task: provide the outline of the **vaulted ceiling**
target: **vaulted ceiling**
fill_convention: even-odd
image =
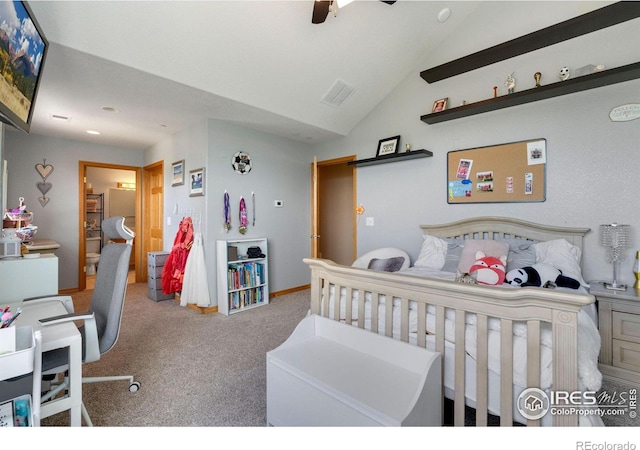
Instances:
[[[331,12],[323,24],[311,24],[313,0],[278,1],[32,1],[28,2],[50,44],[30,133],[140,149],[144,149],[198,120],[213,118],[312,144],[347,134],[403,80],[445,60],[430,60],[435,49],[451,48],[451,60],[590,11],[613,2],[531,2],[399,1],[392,5],[373,0],[355,2],[339,10],[336,17]],[[337,81],[355,90],[339,107],[322,101]],[[447,7],[452,14],[443,24],[437,16]],[[70,118],[66,123],[51,120],[52,114]],[[97,137],[86,134],[89,129],[101,132]]]

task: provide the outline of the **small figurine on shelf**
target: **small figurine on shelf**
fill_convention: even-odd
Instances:
[[[411,151],[411,145],[410,143],[406,143],[405,146],[406,150],[404,151],[409,152]]]
[[[570,76],[570,71],[569,67],[565,67],[562,67],[559,72],[559,77],[561,81],[566,81]]]
[[[534,74],[535,84],[536,82],[535,86],[536,88],[541,86],[541,83],[540,85],[542,75],[541,72],[537,72]]]
[[[504,83],[508,90],[509,95],[510,94],[514,93],[515,89],[515,84],[516,84],[514,76],[514,72],[513,72],[507,76],[505,83]]]
[[[494,92],[493,95],[494,98],[497,98],[498,94],[497,96],[497,91],[498,87],[496,86],[494,86],[493,89]]]

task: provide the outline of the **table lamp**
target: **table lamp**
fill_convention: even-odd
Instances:
[[[613,265],[613,278],[612,282],[604,282],[604,286],[608,289],[615,290],[626,290],[626,285],[618,283],[617,279],[618,263],[624,259],[623,250],[629,246],[629,225],[624,225],[613,223],[612,224],[600,225],[600,239],[601,245],[607,248],[607,253],[608,259]]]

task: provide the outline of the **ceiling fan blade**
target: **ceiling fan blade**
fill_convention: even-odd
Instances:
[[[327,0],[328,1],[314,1],[314,4],[312,18],[312,23],[316,24],[323,23],[326,19],[328,15],[331,1]]]

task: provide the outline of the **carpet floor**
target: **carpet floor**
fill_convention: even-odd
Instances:
[[[141,383],[140,391],[129,393],[127,380],[83,385],[83,399],[94,426],[266,426],[266,352],[279,346],[290,334],[309,309],[309,290],[273,298],[269,304],[229,316],[218,314],[201,314],[172,300],[156,302],[147,297],[147,285],[142,282],[128,286],[119,339],[116,345],[98,361],[83,367],[83,376],[133,375],[135,380]],[[42,420],[42,426],[68,426],[69,413],[61,413]],[[87,311],[90,300],[91,290],[73,296],[75,311]]]
[[[266,353],[283,343],[309,310],[309,291],[305,290],[273,298],[269,304],[229,316],[218,314],[200,314],[189,308],[181,307],[175,299],[156,302],[147,297],[147,284],[137,283],[128,286],[119,339],[115,347],[96,362],[83,367],[83,376],[132,375],[141,385],[139,392],[129,393],[127,381],[83,384],[83,400],[95,427],[209,427],[213,426],[236,427],[264,427],[266,423]],[[640,421],[627,415],[602,417],[606,426],[640,426]],[[76,311],[88,311],[92,291],[86,290],[73,296]],[[65,426],[69,424],[69,413],[61,413],[42,420],[42,426]],[[604,381],[603,390],[610,392],[628,392],[630,387]],[[473,423],[473,410],[468,410],[466,423]],[[498,425],[497,418],[490,418],[489,425]]]

